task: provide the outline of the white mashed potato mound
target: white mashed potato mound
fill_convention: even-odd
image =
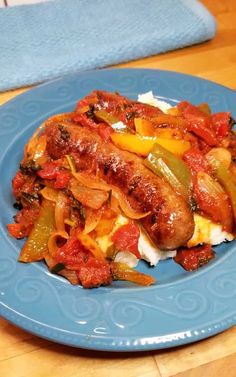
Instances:
[[[213,222],[211,220],[197,214],[194,214],[195,229],[192,238],[188,241],[187,246],[189,247],[193,247],[198,245],[202,243],[205,243],[213,245],[218,245],[226,241],[231,241],[235,238],[234,237],[233,235],[223,230],[221,225]]]
[[[138,95],[138,101],[142,103],[151,105],[157,107],[165,113],[171,108],[173,107],[168,103],[162,100],[160,100],[156,97],[154,96],[152,91],[149,91],[149,92],[141,94]]]

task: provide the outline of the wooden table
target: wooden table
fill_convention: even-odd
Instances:
[[[116,377],[124,375],[130,377],[216,377],[221,376],[236,377],[236,328],[232,328],[224,333],[203,341],[191,345],[169,350],[130,354],[123,353],[119,354],[88,351],[58,345],[31,335],[0,318],[0,377],[104,377],[109,376]],[[217,18],[218,24],[218,33],[215,39],[203,44],[121,65],[119,67],[137,67],[167,69],[191,74],[218,82],[236,90],[236,0],[204,0],[203,2]],[[23,89],[0,94],[0,103],[3,103],[26,89]]]

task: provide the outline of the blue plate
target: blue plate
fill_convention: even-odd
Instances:
[[[43,263],[23,264],[17,262],[17,257],[23,242],[9,238],[6,228],[15,213],[12,206],[14,200],[11,194],[11,180],[16,171],[22,155],[24,145],[35,129],[47,118],[53,114],[71,111],[78,100],[94,89],[117,91],[131,98],[137,98],[137,94],[152,90],[154,94],[172,103],[187,99],[193,103],[208,102],[214,111],[232,111],[235,117],[236,93],[220,85],[191,76],[165,71],[137,69],[113,69],[79,73],[35,88],[17,97],[0,108],[0,145],[1,149],[0,166],[1,185],[0,190],[1,211],[0,216],[0,314],[9,321],[34,334],[63,344],[90,349],[114,351],[136,351],[166,348],[193,342],[223,331],[236,323],[236,248],[234,242],[215,247],[216,259],[196,272],[188,273],[171,260],[163,261],[155,268],[151,268],[144,262],[139,263],[139,269],[156,277],[157,281],[156,285],[145,288],[122,282],[115,282],[112,286],[89,290],[83,289],[79,286],[72,286],[63,278],[50,274]]]

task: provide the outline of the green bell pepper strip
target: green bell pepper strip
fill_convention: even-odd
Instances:
[[[97,119],[109,125],[115,132],[122,133],[133,133],[130,127],[129,127],[122,122],[114,115],[110,113],[105,110],[98,110],[94,112],[94,113]]]
[[[178,193],[186,198],[186,200],[191,201],[192,184],[190,172],[185,163],[178,157],[158,144],[155,144],[153,148],[147,157],[144,161],[145,166],[146,166],[156,174],[161,177],[165,179],[174,189]]]
[[[230,175],[229,171],[227,169],[224,164],[212,156],[211,156],[208,161],[209,161],[214,170],[216,178],[221,184],[224,188],[225,190],[228,194],[231,201],[232,208],[234,216],[235,221],[236,219],[236,186]]]
[[[54,214],[55,210],[54,202],[50,201],[44,199],[40,211],[39,216],[35,223],[33,228],[24,246],[23,247],[19,257],[19,261],[27,263],[42,260],[48,251],[47,247],[49,238],[51,234],[55,229],[55,218]]]

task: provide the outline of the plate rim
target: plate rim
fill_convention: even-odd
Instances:
[[[192,330],[190,336],[186,333],[181,335],[173,334],[173,339],[164,339],[166,336],[154,337],[149,337],[137,340],[137,337],[131,341],[123,340],[119,339],[108,344],[105,343],[104,339],[109,337],[100,337],[97,342],[97,337],[93,336],[93,341],[88,340],[85,344],[70,340],[70,342],[63,337],[53,335],[54,330],[58,334],[66,332],[65,330],[56,328],[56,330],[52,329],[50,334],[44,331],[40,331],[40,327],[43,329],[48,327],[48,325],[42,323],[35,325],[35,320],[31,318],[25,317],[23,320],[22,314],[9,307],[6,307],[0,297],[0,313],[5,319],[29,332],[33,334],[52,341],[63,344],[86,349],[105,351],[119,351],[132,352],[153,350],[174,347],[194,342],[199,340],[204,339],[219,333],[232,326],[236,323],[236,315],[226,317],[223,321],[212,323],[211,326],[208,325],[199,332],[199,329]],[[20,98],[28,97],[32,93],[37,93],[38,89],[43,89],[49,87],[53,84],[64,81],[71,78],[86,75],[92,73],[94,74],[109,71],[114,73],[118,71],[128,72],[133,71],[146,71],[156,73],[160,73],[164,72],[170,74],[181,76],[210,83],[217,87],[220,87],[236,96],[236,93],[234,90],[223,85],[207,79],[183,73],[170,70],[165,70],[145,68],[106,68],[108,69],[91,70],[74,73],[43,83],[17,95],[4,103],[0,107],[0,111],[10,104],[14,104]],[[163,338],[162,342],[160,338]]]

